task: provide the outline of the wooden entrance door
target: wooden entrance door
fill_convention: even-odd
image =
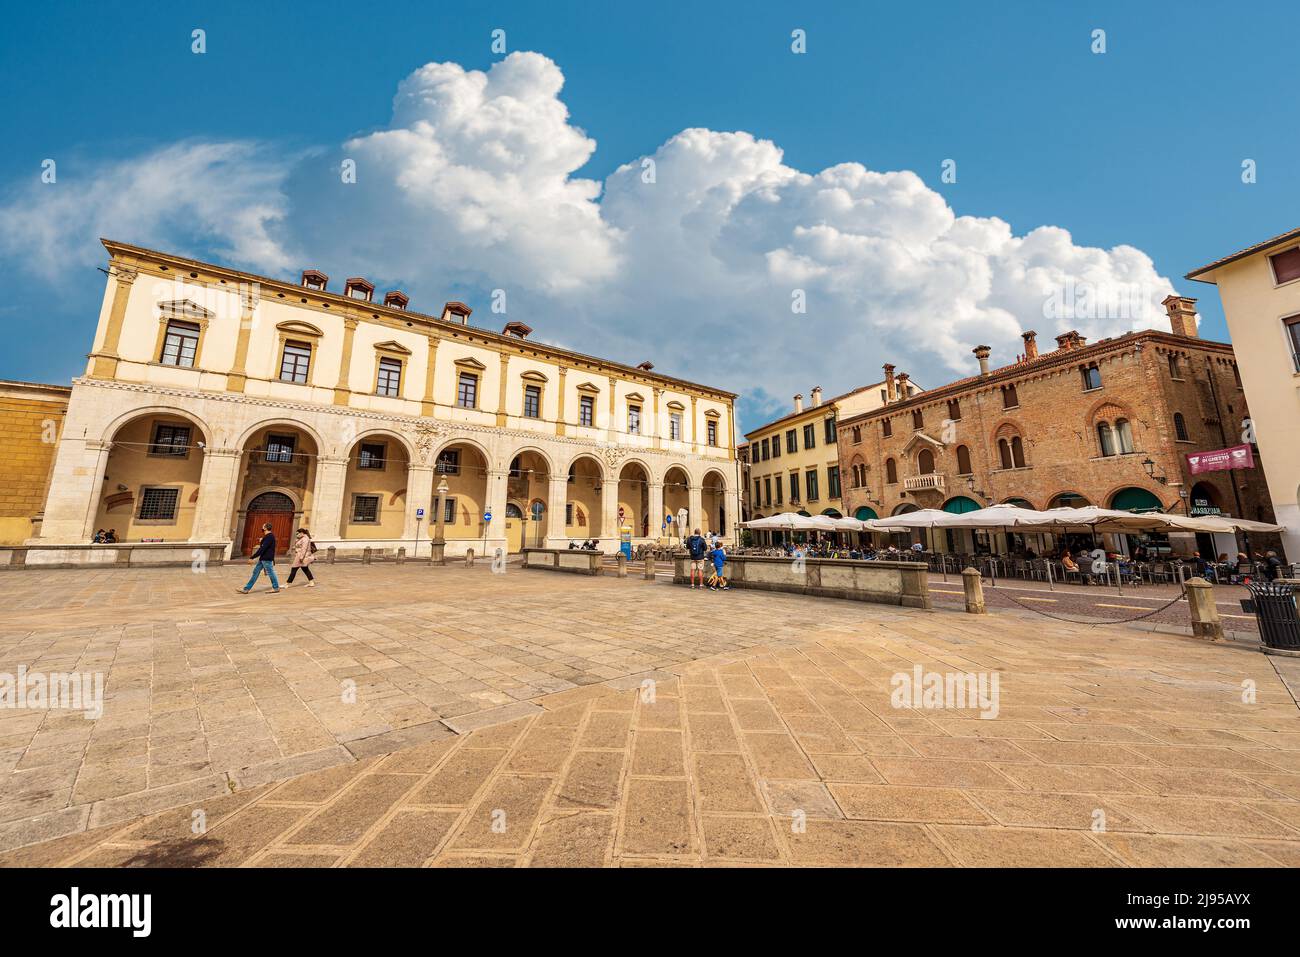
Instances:
[[[276,539],[276,555],[283,555],[288,552],[293,534],[294,505],[291,499],[282,493],[266,491],[249,503],[244,525],[241,554],[248,555],[255,549],[262,534],[262,525],[269,522]]]

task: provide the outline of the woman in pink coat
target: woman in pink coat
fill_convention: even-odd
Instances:
[[[307,528],[299,528],[291,548],[291,561],[290,572],[287,584],[292,584],[300,568],[307,578],[306,587],[314,587],[315,583],[313,574],[309,566],[315,561],[317,548]]]

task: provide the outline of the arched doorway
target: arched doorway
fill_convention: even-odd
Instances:
[[[727,517],[725,511],[725,481],[718,471],[710,471],[704,476],[701,493],[703,518],[706,527],[706,533],[714,533],[724,537],[728,534]]]
[[[943,504],[943,511],[955,514],[961,514],[978,510],[982,507],[977,502],[965,496],[955,496]]]
[[[112,436],[92,532],[101,529],[114,531],[117,542],[149,540],[182,541],[191,538],[199,495],[206,437],[201,429],[187,418],[164,412],[142,415],[121,425]]]
[[[243,449],[244,470],[236,503],[240,506],[236,518],[243,554],[260,539],[262,522],[271,521],[276,530],[278,553],[287,552],[295,521],[304,523],[312,508],[319,450],[312,434],[290,423],[283,422],[259,426],[245,442]],[[277,518],[258,517],[257,512],[275,512]],[[287,521],[289,533],[282,537],[279,530]],[[283,510],[286,499],[290,505],[287,515]],[[264,499],[264,493],[278,493]]]
[[[487,524],[483,521],[487,505],[487,458],[474,444],[461,442],[450,444],[439,451],[435,461],[434,493],[430,508],[431,520],[427,533],[434,538],[438,533],[437,488],[444,482],[447,488],[443,501],[442,532],[446,542],[463,541],[467,549],[474,540],[482,542],[475,550],[486,549]],[[492,528],[499,529],[506,520],[500,516],[493,519]],[[505,537],[498,533],[495,537]]]
[[[588,456],[580,456],[569,466],[565,523],[567,537],[582,539],[599,538],[602,534],[602,516],[603,470],[596,460]]]
[[[867,506],[859,506],[853,515],[856,519],[864,521],[877,519],[879,517],[875,510]]]
[[[404,532],[407,500],[408,460],[405,444],[393,435],[371,434],[358,440],[348,451],[340,532],[343,539],[364,540],[400,539]]]
[[[1136,487],[1128,487],[1120,490],[1112,496],[1110,508],[1120,510],[1139,512],[1162,511],[1162,503],[1154,494],[1144,488]]]
[[[1070,491],[1065,491],[1053,497],[1048,503],[1048,508],[1068,507],[1071,508],[1086,507],[1092,504],[1088,499],[1076,492]]]
[[[666,471],[663,486],[663,492],[665,516],[672,516],[672,523],[669,522],[667,531],[673,536],[683,538],[690,534],[689,526],[695,517],[690,515],[689,506],[689,476],[683,467],[675,466]],[[682,527],[677,527],[684,511],[687,523]]]
[[[507,500],[519,503],[524,527],[520,537],[523,547],[541,547],[545,544],[547,500],[549,492],[550,467],[546,459],[536,451],[522,451],[514,456],[510,464],[507,481]],[[511,552],[520,550],[512,547]]]
[[[263,524],[270,523],[276,539],[276,555],[286,554],[290,546],[294,531],[295,503],[286,493],[275,491],[268,491],[259,494],[248,503],[240,554],[250,555],[261,539]]]
[[[636,462],[628,462],[619,473],[617,497],[618,510],[621,514],[621,525],[631,527],[633,537],[644,537],[648,535],[648,475],[644,467]]]

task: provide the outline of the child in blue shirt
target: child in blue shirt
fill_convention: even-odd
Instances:
[[[714,567],[714,573],[709,582],[709,589],[714,590],[728,590],[730,586],[723,575],[726,558],[726,553],[721,541],[716,541],[709,555]]]

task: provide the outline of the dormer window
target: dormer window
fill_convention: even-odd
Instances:
[[[328,283],[328,276],[320,271],[314,270],[303,270],[301,277],[301,285],[306,288],[318,291],[325,291]]]
[[[385,294],[383,304],[389,307],[405,310],[409,303],[409,298],[403,293],[394,289]]]
[[[344,296],[368,302],[373,301],[374,285],[364,278],[354,277],[348,279],[345,284]]]

